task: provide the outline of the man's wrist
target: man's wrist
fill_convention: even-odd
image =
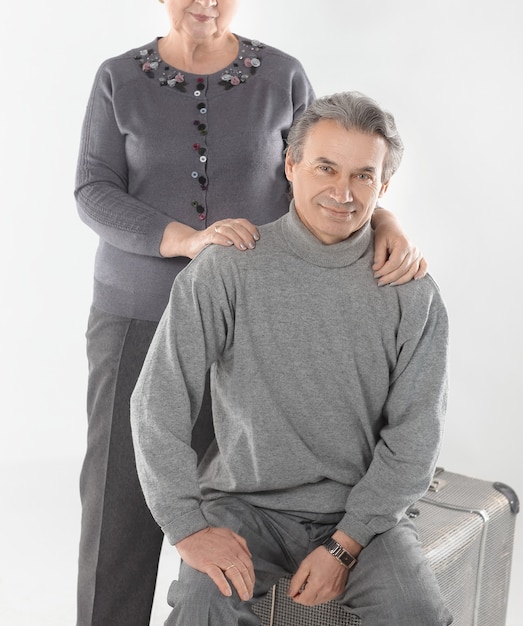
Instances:
[[[363,548],[363,546],[349,535],[341,530],[337,529],[332,535],[333,539],[342,545],[344,549],[348,551],[357,558]]]
[[[354,556],[347,550],[337,541],[332,537],[328,537],[323,543],[323,545],[327,550],[333,556],[337,559],[339,563],[349,570],[356,565],[358,559]]]

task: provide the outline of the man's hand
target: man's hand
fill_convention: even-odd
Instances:
[[[300,604],[311,606],[327,602],[337,597],[344,591],[350,571],[336,559],[323,545],[313,551],[303,560],[294,576],[292,577],[288,592],[288,596],[294,599],[294,601]],[[341,530],[336,530],[332,537],[346,549],[353,557],[358,557],[362,549],[361,545]]]
[[[330,601],[338,596],[344,591],[350,571],[335,559],[324,547],[320,546],[310,553],[302,562],[291,580],[288,592],[288,596],[292,598],[296,603],[311,606]]]
[[[208,527],[189,536],[176,544],[176,548],[184,562],[195,569],[208,575],[215,583],[223,595],[232,596],[232,591],[227,579],[233,584],[240,598],[245,601],[252,598],[255,578],[251,554],[244,539],[229,529],[223,528]]]

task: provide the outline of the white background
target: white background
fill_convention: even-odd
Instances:
[[[377,0],[361,3],[344,0],[243,0],[233,29],[281,48],[301,59],[318,95],[355,88],[368,94],[394,113],[406,146],[406,155],[383,204],[397,213],[410,236],[421,246],[446,300],[451,320],[451,389],[445,441],[439,465],[473,477],[507,482],[523,497],[522,428],[523,349],[522,261],[523,213],[519,188],[522,178],[523,22],[519,0],[439,0]],[[80,127],[94,74],[101,61],[167,32],[164,6],[151,0],[90,0],[84,3],[27,0],[1,8],[2,73],[0,165],[3,223],[1,253],[2,403],[0,449],[0,622],[13,626],[35,623],[57,626],[73,625],[79,516],[78,477],[85,441],[85,381],[84,332],[90,300],[95,236],[78,219],[72,193]],[[519,520],[507,625],[523,625],[523,545]],[[172,556],[162,561],[161,592],[177,568]],[[163,596],[155,607],[154,626],[162,624],[165,607]]]

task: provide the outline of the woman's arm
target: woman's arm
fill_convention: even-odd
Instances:
[[[184,256],[192,259],[206,246],[212,244],[235,246],[240,250],[253,249],[259,236],[256,226],[244,219],[224,219],[203,230],[198,230],[177,221],[157,208],[128,193],[131,168],[126,149],[127,138],[125,129],[120,128],[116,108],[121,100],[115,96],[116,88],[112,83],[113,75],[104,64],[98,71],[91,93],[83,125],[76,177],[75,195],[79,214],[82,220],[105,241],[115,247],[138,255],[170,257]],[[151,168],[151,177],[156,174]]]
[[[258,228],[246,219],[239,218],[237,219],[227,219],[218,221],[201,232],[179,222],[170,222],[165,229],[160,245],[160,255],[167,258],[178,256],[183,256],[192,259],[204,248],[212,243],[224,246],[235,246],[240,250],[254,249],[259,237]]]
[[[94,82],[83,122],[76,173],[75,195],[79,216],[99,237],[114,247],[137,254],[149,256],[159,256],[159,245],[165,228],[172,218],[168,215],[128,193],[129,179],[129,164],[127,160],[125,132],[118,125],[116,108],[118,100],[115,96],[116,89],[108,63],[104,63],[98,71]]]
[[[373,228],[375,232],[375,246],[374,263],[372,267],[375,276],[378,280],[378,285],[399,285],[408,282],[412,279],[422,278],[427,272],[427,262],[420,251],[408,238],[395,215],[391,212],[380,207],[376,207],[371,222]]]

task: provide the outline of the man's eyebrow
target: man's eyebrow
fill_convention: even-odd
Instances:
[[[314,159],[313,163],[324,165],[331,167],[338,167],[338,162],[333,161],[327,157],[319,156]],[[376,174],[377,170],[376,166],[370,165],[363,165],[360,167],[353,170],[360,173]]]
[[[314,162],[332,166],[337,166],[338,162],[333,161],[327,157],[319,156],[314,159]],[[373,165],[363,165],[354,169],[364,172],[372,172],[372,173],[376,172],[376,167]]]
[[[335,166],[338,164],[337,163],[326,157],[318,156],[314,161],[317,163],[331,166]]]

